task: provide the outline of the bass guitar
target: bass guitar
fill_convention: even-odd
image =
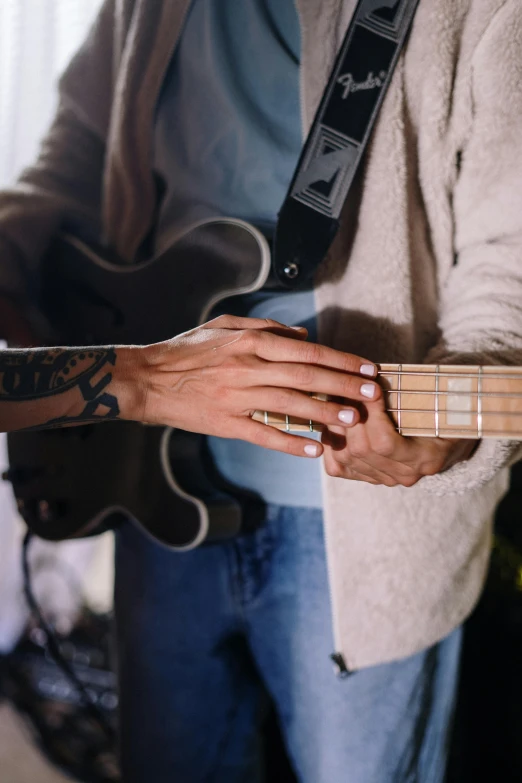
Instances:
[[[215,476],[205,448],[205,437],[182,431],[127,422],[110,421],[103,424],[53,430],[10,433],[8,440],[10,467],[6,475],[12,482],[21,515],[34,533],[49,540],[88,536],[113,526],[119,517],[133,518],[155,541],[178,551],[232,536],[241,529],[243,504]],[[63,235],[57,238],[42,264],[38,293],[39,305],[63,344],[78,346],[110,344],[146,344],[162,341],[207,321],[215,307],[228,298],[260,290],[269,278],[271,260],[269,246],[261,233],[246,222],[230,219],[213,219],[200,222],[183,233],[166,252],[146,263],[125,267],[72,236]],[[406,365],[381,365],[379,375],[391,416],[402,435],[522,439],[522,368]],[[261,411],[254,418],[291,431],[318,429],[313,422],[304,422]]]

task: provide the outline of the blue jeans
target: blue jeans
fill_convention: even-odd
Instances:
[[[116,568],[116,606],[121,690],[122,752],[124,783],[260,783],[263,779],[259,730],[268,693],[275,705],[290,758],[300,783],[442,783],[457,681],[461,634],[459,629],[434,647],[410,658],[360,671],[345,679],[335,678],[330,657],[333,647],[321,512],[317,510],[269,506],[265,524],[256,532],[226,543],[180,554],[162,550],[129,523],[117,533]]]

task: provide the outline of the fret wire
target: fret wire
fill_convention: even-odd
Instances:
[[[481,410],[482,418],[489,416],[504,416],[515,417],[522,416],[522,411],[488,411]],[[402,409],[403,413],[411,413],[431,415],[433,412],[429,409],[403,408]],[[449,413],[462,414],[478,415],[481,411],[473,409],[472,410],[466,409],[452,409]],[[387,408],[387,413],[397,413],[399,412],[397,408]]]
[[[436,379],[435,398],[434,403],[435,401],[435,416],[436,432],[435,430],[436,437],[439,437],[439,392],[440,374],[439,372],[440,368],[437,364],[436,373]]]
[[[403,364],[399,365],[398,388],[397,402],[398,410],[398,431],[400,435],[402,432],[401,420],[402,422],[401,399],[402,365]]]
[[[494,411],[474,409],[452,409],[451,413],[459,414],[480,415],[483,421],[485,417],[490,416],[522,417],[522,411],[504,411],[496,410]],[[393,414],[408,413],[422,414],[431,415],[432,411],[427,408],[411,408],[407,407],[395,408],[387,407],[386,411]],[[269,421],[269,411],[263,411],[264,423],[268,426],[277,425],[278,421],[272,422]],[[306,426],[312,432],[316,432],[316,426],[323,426],[311,420],[308,424],[295,425],[298,426]],[[288,426],[294,426],[290,420]]]
[[[440,391],[438,392],[426,390],[412,390],[402,388],[402,395],[432,395],[436,394],[442,396],[457,397],[455,396],[468,397],[473,396],[475,393],[468,391]],[[485,397],[492,398],[522,399],[522,393],[496,392],[482,392],[481,396],[484,400]],[[453,378],[456,376],[450,376]]]
[[[486,416],[506,416],[511,418],[522,417],[522,411],[505,411],[497,410],[493,411],[480,409],[452,409],[451,413],[459,414],[480,415],[483,421]],[[413,408],[405,407],[397,408],[387,407],[386,411],[393,414],[410,413],[431,415],[432,411],[428,408]],[[263,411],[264,425],[270,426],[278,424],[278,421],[270,422],[268,411]],[[307,424],[300,424],[295,426],[304,426],[310,429],[311,432],[315,432],[316,426],[322,426],[312,420]],[[291,428],[294,424],[290,421],[284,425]]]
[[[376,373],[385,377],[399,376],[426,377],[434,376],[436,374],[431,371],[390,371],[380,370]],[[484,377],[488,379],[499,380],[513,380],[522,381],[522,374],[492,373],[483,373]],[[479,377],[480,373],[441,372],[439,372],[440,377],[459,378],[470,378],[475,379]]]
[[[468,429],[456,427],[454,428],[440,428],[439,437],[458,437],[474,439],[479,439],[477,434],[473,430],[471,433]],[[482,429],[481,438],[488,437],[498,439],[522,439],[522,427],[518,430],[509,432],[494,430]],[[422,436],[433,437],[433,427],[403,427],[402,435],[406,436],[417,435]],[[318,432],[323,429],[323,425],[319,425]]]
[[[482,409],[482,368],[479,368],[479,375],[477,383],[477,437],[481,439],[483,426]]]
[[[466,434],[466,437],[477,439],[477,435],[474,431],[470,431],[465,428],[460,428],[456,427],[452,429],[442,427],[440,431],[442,438],[445,434],[449,435],[461,432]],[[433,438],[433,428],[427,427],[404,427],[404,432],[423,432],[430,433]],[[494,430],[483,429],[482,434],[483,436],[492,435],[501,439],[507,435],[509,438],[509,433],[504,433]],[[511,434],[520,433],[522,436],[522,429]]]
[[[522,411],[509,411],[509,412],[497,410],[493,411],[473,409],[452,409],[450,413],[477,415],[481,413],[483,419],[488,416],[497,416],[520,417],[522,416]],[[395,408],[387,407],[386,410],[389,413],[399,414],[402,410],[402,413],[410,413],[432,415],[432,411],[430,409],[412,408],[407,407]],[[311,421],[310,424],[315,430],[316,422]],[[265,423],[270,424],[266,415],[265,419]],[[308,426],[305,423],[298,426]],[[290,426],[292,426],[292,422],[290,422]]]
[[[285,419],[286,425],[286,431],[289,432],[290,430],[290,426],[289,415],[286,415]]]
[[[504,439],[512,439],[516,436],[522,438],[522,429],[515,432],[503,432],[495,430],[491,430],[483,429],[482,433],[482,437],[490,437],[501,440]],[[463,438],[478,439],[476,434],[465,429],[448,429],[442,428],[440,437],[444,437],[445,435],[455,437],[458,433],[462,433]],[[408,435],[415,433],[420,435],[426,432],[428,437],[432,437],[433,429],[428,427],[405,427],[403,430],[403,434]]]

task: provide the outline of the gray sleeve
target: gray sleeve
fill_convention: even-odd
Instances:
[[[443,289],[440,322],[442,340],[426,358],[426,362],[443,364],[522,365],[522,48],[521,44],[522,12],[519,0],[507,0],[493,19],[473,58],[473,93],[474,109],[473,128],[463,155],[461,173],[454,193],[455,239],[457,260]],[[471,460],[459,464],[444,473],[422,479],[424,488],[438,494],[465,492],[486,484],[499,471],[522,457],[522,444],[510,441],[482,440]]]

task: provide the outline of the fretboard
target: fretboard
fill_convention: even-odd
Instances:
[[[399,432],[406,436],[446,437],[457,438],[492,438],[522,440],[522,367],[475,366],[384,364],[379,366],[378,380],[385,391],[385,405]],[[314,422],[292,418],[280,413],[258,411],[254,416],[255,420],[288,432],[307,431],[320,431],[323,427]]]

